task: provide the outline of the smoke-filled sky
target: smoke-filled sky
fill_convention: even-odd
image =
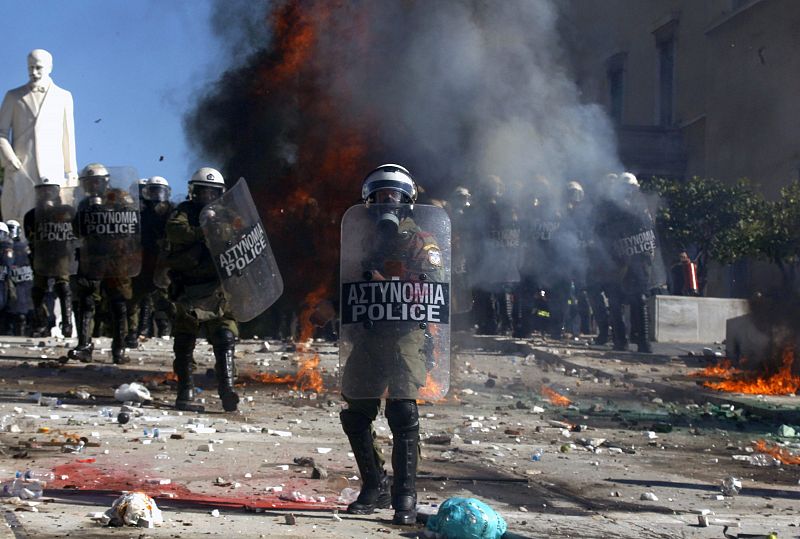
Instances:
[[[255,86],[288,86],[326,100],[335,110],[343,129],[366,133],[368,167],[382,160],[404,163],[429,190],[438,191],[437,185],[453,186],[495,173],[507,182],[528,182],[539,174],[562,186],[561,180],[597,178],[612,170],[619,170],[612,127],[599,106],[579,103],[577,90],[568,73],[556,29],[557,10],[549,0],[496,2],[443,0],[435,2],[388,1],[298,2],[298,8],[286,15],[288,2],[263,2],[257,10],[252,2],[218,2],[213,18],[218,37],[231,54],[232,70],[200,110],[201,117],[228,125],[217,132],[231,134],[242,119],[231,113],[232,97],[228,92],[252,93]],[[293,114],[284,108],[277,114],[256,120],[275,124],[268,134],[263,127],[257,132],[268,137],[213,146],[213,136],[198,141],[201,150],[229,159],[249,152],[241,146],[258,146],[262,152],[277,154],[278,160],[264,158],[265,176],[280,176],[276,164],[294,166],[304,134],[298,131],[314,129],[314,115]],[[302,78],[282,80],[268,69],[281,63]],[[268,90],[261,99],[269,113],[281,97]],[[252,80],[232,84],[233,76]],[[304,35],[292,42],[292,31]],[[239,132],[252,132],[252,125]],[[359,182],[360,176],[346,180]]]

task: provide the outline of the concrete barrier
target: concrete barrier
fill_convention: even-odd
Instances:
[[[650,316],[650,339],[656,342],[684,342],[709,343],[726,340],[726,324],[728,320],[749,313],[748,300],[735,299],[657,295],[649,298],[648,305]]]

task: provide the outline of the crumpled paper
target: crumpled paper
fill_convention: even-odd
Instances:
[[[133,526],[145,528],[151,528],[163,524],[163,518],[161,510],[157,507],[156,502],[149,496],[142,492],[131,492],[121,495],[104,514],[101,522],[106,525],[113,526]]]

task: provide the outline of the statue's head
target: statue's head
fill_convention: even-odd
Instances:
[[[52,55],[47,51],[43,49],[35,49],[29,53],[27,60],[29,77],[31,82],[44,82],[49,78],[52,71],[53,63]]]

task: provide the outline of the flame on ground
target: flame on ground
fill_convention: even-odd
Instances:
[[[170,371],[169,372],[161,373],[150,375],[143,377],[143,381],[145,384],[154,383],[158,385],[163,384],[169,381],[174,382],[178,382],[178,377],[174,372]]]
[[[794,348],[788,347],[783,350],[781,366],[776,372],[768,373],[755,373],[741,370],[732,366],[730,360],[723,360],[719,364],[708,367],[693,375],[723,379],[719,381],[707,381],[702,384],[706,387],[722,391],[747,394],[766,395],[785,395],[797,393],[800,388],[800,376],[792,374],[792,370],[795,356]]]
[[[548,398],[551,404],[565,407],[571,405],[571,400],[546,386],[542,386],[541,391],[542,395]]]
[[[765,440],[758,440],[753,444],[756,451],[762,453],[768,454],[778,460],[782,463],[788,465],[800,465],[800,456],[794,454],[784,448],[773,445],[769,445]]]
[[[245,380],[258,383],[280,385],[291,385],[293,389],[308,392],[312,392],[321,393],[324,389],[322,377],[319,368],[320,358],[318,354],[313,354],[312,358],[302,361],[296,374],[292,374],[280,376],[270,373],[263,373],[247,375],[243,377]]]
[[[433,377],[429,371],[426,377],[425,385],[419,389],[417,403],[428,402],[434,402],[445,399],[442,393],[442,387]]]

